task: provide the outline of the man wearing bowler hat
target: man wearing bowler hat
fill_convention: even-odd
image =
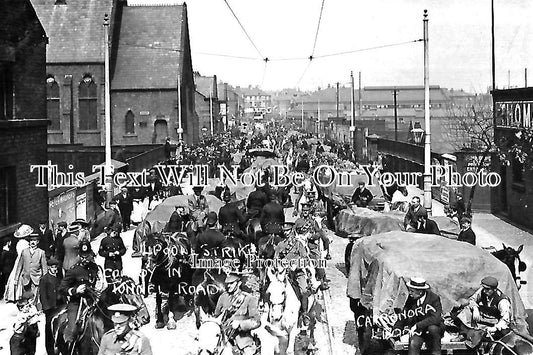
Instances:
[[[49,221],[43,220],[39,222],[39,226],[38,233],[40,238],[38,246],[41,249],[45,251],[46,258],[48,259],[52,256],[53,252],[54,243],[53,232],[49,229],[48,222]]]
[[[251,355],[256,353],[257,348],[255,341],[250,332],[259,327],[261,323],[258,308],[258,299],[252,295],[242,291],[241,286],[242,283],[240,275],[233,273],[226,277],[225,282],[227,290],[219,297],[215,311],[215,318],[223,314],[222,320],[223,326],[233,346],[238,349],[240,354]]]
[[[412,277],[406,284],[408,289],[409,295],[406,301],[402,314],[394,326],[395,331],[395,335],[408,330],[410,337],[408,351],[408,355],[419,355],[423,344],[425,342],[432,355],[441,355],[441,340],[445,330],[442,315],[442,307],[440,297],[431,291],[429,286],[423,278],[419,277]]]
[[[62,295],[69,297],[69,301],[67,305],[67,314],[68,322],[64,332],[64,339],[71,349],[77,336],[77,325],[78,315],[82,313],[83,308],[87,306],[87,300],[90,290],[95,287],[98,277],[98,265],[93,261],[95,255],[88,241],[83,241],[79,247],[79,254],[80,260],[66,271],[65,276],[60,285],[60,291]]]
[[[140,332],[131,328],[130,324],[131,316],[138,310],[135,306],[127,304],[116,304],[107,308],[112,313],[111,317],[114,327],[102,336],[98,355],[134,354],[145,355],[152,355],[151,345],[148,338]]]
[[[459,328],[462,335],[466,337],[467,344],[474,348],[481,342],[484,332],[489,333],[495,339],[499,339],[510,332],[510,326],[513,319],[510,300],[502,291],[498,289],[498,281],[495,277],[487,276],[481,280],[481,287],[466,301],[462,302],[462,309],[457,314],[454,322]]]
[[[54,346],[54,340],[51,326],[51,322],[59,307],[64,303],[62,295],[58,292],[60,283],[58,276],[59,261],[56,258],[52,257],[48,261],[48,272],[40,279],[39,288],[39,295],[45,317],[45,346],[48,355],[55,355]]]

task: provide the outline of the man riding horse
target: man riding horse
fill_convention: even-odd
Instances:
[[[69,297],[67,308],[67,317],[68,321],[64,333],[64,339],[70,349],[72,349],[78,334],[78,323],[80,315],[82,315],[87,306],[90,291],[94,288],[98,279],[98,265],[93,261],[95,255],[91,248],[90,242],[81,242],[79,251],[80,261],[66,271],[65,276],[61,282],[60,288],[60,292]]]
[[[272,234],[279,236],[283,236],[283,226],[285,222],[285,217],[284,210],[283,206],[279,204],[279,202],[277,194],[273,192],[270,197],[271,201],[264,206],[262,210],[260,218],[261,228],[264,233],[268,235]]]
[[[219,213],[219,221],[222,229],[222,233],[227,234],[231,233],[235,236],[244,240],[244,234],[242,230],[242,226],[244,226],[246,222],[246,218],[239,208],[233,203],[231,203],[231,193],[229,189],[226,189],[223,194],[223,199],[226,204],[220,208]]]
[[[250,355],[256,354],[257,350],[257,346],[255,341],[250,332],[260,326],[260,315],[258,311],[258,299],[255,297],[241,290],[241,279],[239,275],[235,274],[229,274],[225,280],[227,290],[222,294],[218,300],[215,312],[215,318],[223,314],[222,321],[227,337],[231,341],[234,348],[239,354]]]
[[[191,218],[195,223],[196,231],[202,230],[205,226],[204,221],[206,217],[210,210],[206,197],[202,193],[204,187],[198,185],[193,187],[194,195],[188,196],[188,201],[189,213]]]

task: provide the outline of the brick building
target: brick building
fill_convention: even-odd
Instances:
[[[213,134],[223,130],[223,124],[221,120],[220,109],[220,104],[218,90],[217,79],[216,75],[209,77],[202,76],[198,73],[195,73],[195,83],[196,87],[195,100],[195,106],[199,122],[199,134],[201,135],[205,132],[210,133],[212,123],[213,127]],[[207,128],[207,132],[203,128]]]
[[[89,146],[103,146],[105,142],[105,105],[104,40],[103,27],[105,14],[109,15],[111,93],[112,145],[131,145],[161,143],[168,136],[176,140],[178,124],[178,78],[180,76],[182,124],[185,140],[191,143],[195,139],[189,130],[193,131],[196,125],[194,107],[194,85],[190,52],[186,5],[164,6],[127,6],[126,0],[31,0],[50,40],[47,55],[47,89],[48,116],[51,122],[48,141],[52,144],[81,144]]]
[[[499,173],[502,178],[500,185],[493,189],[493,198],[492,211],[505,217],[516,223],[533,229],[533,221],[531,217],[533,213],[533,169],[526,162],[522,162],[517,159],[511,159],[509,166],[493,158],[493,170]],[[520,135],[521,130],[533,130],[533,87],[502,90],[493,90],[496,112],[494,126],[494,140],[505,151],[514,144],[519,142],[516,135]]]
[[[47,188],[37,188],[37,172],[30,173],[30,165],[47,164],[47,154],[46,85],[46,34],[29,0],[5,0],[0,3],[0,208],[0,237],[13,233],[20,222],[36,227],[40,219],[46,219],[48,215]]]

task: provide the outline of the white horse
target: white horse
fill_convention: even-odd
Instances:
[[[233,353],[232,347],[227,338],[222,328],[222,320],[224,313],[217,317],[206,314],[200,306],[200,327],[198,331],[198,340],[199,346],[198,351],[198,355],[232,355]]]
[[[262,324],[261,329],[267,330],[261,335],[261,355],[288,354],[294,354],[295,343],[300,306],[300,302],[294,290],[288,280],[285,268],[276,274],[270,267],[267,271],[267,275],[270,283],[266,291],[267,299],[265,306],[265,312],[262,318]]]

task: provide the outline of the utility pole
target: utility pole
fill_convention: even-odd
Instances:
[[[316,127],[317,138],[319,138],[319,134],[320,120],[320,98],[318,98],[318,112],[316,125],[317,129]]]
[[[359,93],[358,97],[359,105],[358,104],[359,112],[359,116],[361,120],[362,114],[362,97],[361,92],[362,94],[361,76],[361,72],[359,72]]]
[[[213,84],[211,81],[210,90],[209,98],[210,106],[210,132],[212,136],[213,134],[213,107],[212,102]]]
[[[397,93],[398,95],[398,89],[397,91],[395,87],[394,90],[394,140],[397,141],[398,141],[398,105],[396,99]]]
[[[525,87],[527,87],[527,69],[526,67],[524,73]]]
[[[510,70],[508,70],[508,89],[512,88],[511,87],[510,83],[511,79],[510,80],[511,73],[510,75]]]
[[[105,170],[106,202],[107,207],[113,196],[113,167],[111,161],[111,128],[110,105],[110,79],[109,56],[109,18],[108,14],[104,14],[104,38],[105,82],[105,99],[104,97],[105,105]]]
[[[431,216],[432,203],[431,180],[431,171],[430,167],[431,161],[431,150],[430,117],[430,101],[429,78],[429,46],[428,15],[427,10],[424,10],[423,28],[424,52],[424,99],[425,135],[424,158],[424,206],[429,216]]]
[[[181,83],[179,75],[177,80],[178,104],[178,127],[177,131],[178,135],[178,139],[181,147],[181,145],[183,141],[183,136],[182,119],[182,115],[181,94]]]
[[[354,152],[356,148],[355,135],[355,128],[356,130],[355,123],[355,101],[354,82],[353,71],[351,71],[351,121],[350,130],[353,148],[352,148]]]
[[[302,100],[301,117],[301,127],[303,131],[304,128],[304,104],[303,97],[302,95]]]
[[[336,115],[338,121],[339,113],[339,82],[337,82],[336,85]]]

